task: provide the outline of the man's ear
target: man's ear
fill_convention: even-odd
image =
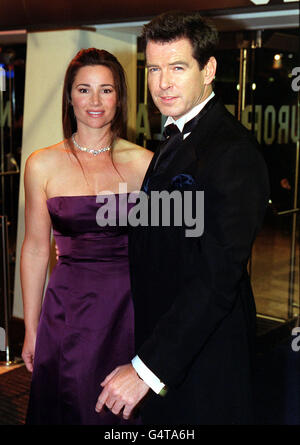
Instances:
[[[204,73],[204,85],[208,85],[212,83],[214,79],[216,73],[217,63],[215,57],[210,57],[210,58],[207,63],[203,69]]]

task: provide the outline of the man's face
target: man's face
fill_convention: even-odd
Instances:
[[[151,95],[155,104],[163,115],[171,116],[175,119],[178,119],[189,111],[195,106],[207,98],[211,91],[210,81],[207,80],[206,69],[200,70],[197,60],[193,56],[193,51],[192,46],[189,40],[185,38],[181,38],[171,42],[159,42],[149,41],[146,48],[146,57],[148,72],[148,84]]]

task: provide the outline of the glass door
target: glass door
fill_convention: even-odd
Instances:
[[[263,227],[254,245],[249,266],[249,270],[257,307],[258,317],[268,320],[271,328],[273,323],[288,321],[299,314],[299,233],[298,196],[299,138],[299,124],[298,93],[292,87],[293,76],[291,71],[299,65],[299,46],[298,29],[277,30],[232,32],[222,33],[220,38],[221,46],[217,54],[218,68],[215,84],[215,89],[229,109],[245,126],[255,134],[268,167],[271,189],[269,205]]]

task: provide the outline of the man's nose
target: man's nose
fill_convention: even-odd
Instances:
[[[164,89],[168,89],[172,84],[170,75],[167,71],[163,72],[163,70],[160,75],[160,88],[166,90]]]

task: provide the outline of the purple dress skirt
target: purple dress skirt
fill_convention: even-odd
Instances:
[[[26,424],[116,425],[120,424],[127,425],[140,423],[139,419],[126,421],[108,411],[96,413],[95,406],[101,390],[100,383],[116,366],[129,363],[134,354],[134,318],[129,276],[127,228],[117,224],[113,227],[102,227],[97,224],[96,213],[102,205],[96,202],[96,196],[61,196],[48,199],[47,203],[53,226],[54,237],[60,253],[59,261],[52,272],[45,296],[38,328],[31,387]],[[115,195],[117,204],[122,195]]]

